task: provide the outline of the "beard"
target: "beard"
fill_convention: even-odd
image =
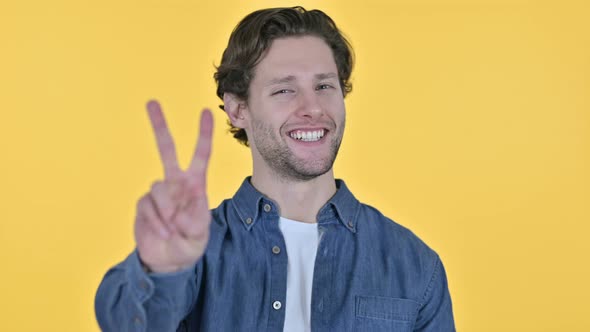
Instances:
[[[311,180],[326,173],[331,170],[341,144],[345,121],[343,120],[340,126],[332,126],[336,129],[328,133],[332,133],[329,144],[329,152],[325,155],[320,155],[310,158],[305,159],[299,158],[289,149],[287,142],[275,133],[270,125],[258,120],[254,120],[253,123],[252,139],[258,151],[268,166],[282,179],[300,182]]]

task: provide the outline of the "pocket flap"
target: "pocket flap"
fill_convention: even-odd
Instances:
[[[373,318],[391,320],[398,320],[414,322],[419,308],[419,303],[412,300],[397,298],[366,296],[356,296],[355,313],[357,317]]]

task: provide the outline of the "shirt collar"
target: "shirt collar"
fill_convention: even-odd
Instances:
[[[356,217],[360,207],[360,203],[348,189],[343,180],[337,179],[336,182],[337,191],[318,212],[317,220],[319,224],[335,218],[340,221],[342,225],[352,232],[356,233],[357,219]],[[242,184],[234,196],[232,200],[233,205],[243,225],[249,230],[257,223],[262,206],[266,202],[276,204],[272,200],[261,193],[250,183],[251,177],[247,177]]]

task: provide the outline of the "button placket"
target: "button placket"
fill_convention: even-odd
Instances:
[[[285,315],[285,311],[283,307],[283,303],[285,299],[287,284],[287,252],[285,251],[284,239],[279,226],[279,220],[278,209],[269,201],[264,201],[260,206],[261,218],[255,222],[261,222],[261,228],[265,233],[266,239],[268,247],[264,247],[269,259],[270,267],[270,276],[271,280],[269,290],[270,300],[267,305],[271,306],[271,310],[268,322],[268,329],[271,331],[279,331],[283,330]]]

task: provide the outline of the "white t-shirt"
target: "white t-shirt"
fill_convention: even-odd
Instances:
[[[288,259],[287,282],[287,287],[284,332],[293,332],[310,331],[310,321],[312,288],[315,260],[319,239],[317,223],[311,224],[292,220],[281,217],[279,220],[279,226],[284,238]]]

